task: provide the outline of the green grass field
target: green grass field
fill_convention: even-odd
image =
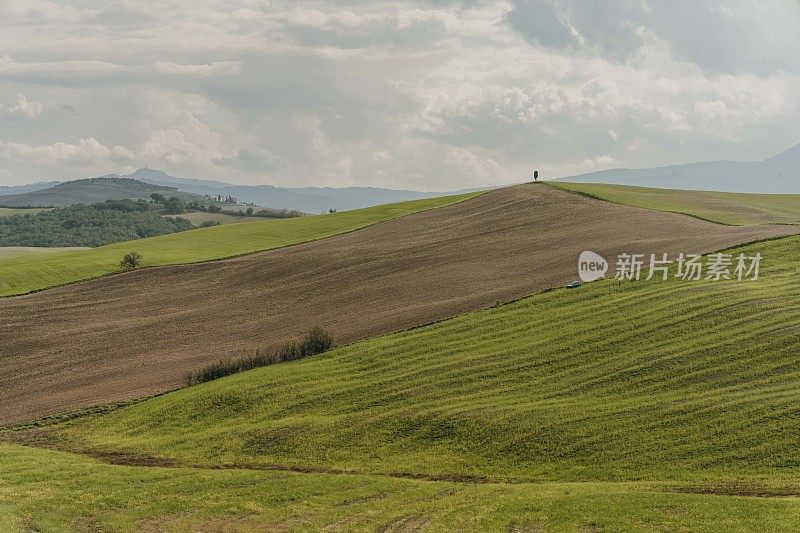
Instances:
[[[43,257],[23,257],[0,260],[0,296],[17,295],[120,271],[119,263],[124,253],[136,250],[143,256],[143,266],[155,266],[205,261],[271,249],[318,239],[358,229],[375,223],[468,199],[479,193],[461,195],[411,201],[325,215],[275,220],[267,220],[205,228],[151,238],[113,244],[88,250],[56,253]]]
[[[800,521],[800,363],[797,358],[800,315],[798,236],[744,247],[764,257],[759,281],[596,282],[575,290],[559,289],[421,328],[360,342],[309,359],[267,367],[171,393],[51,431],[63,448],[130,461],[134,458],[172,462],[176,468],[150,469],[103,465],[68,454],[4,447],[6,465],[18,454],[32,454],[26,465],[1,474],[8,511],[17,521],[42,516],[61,524],[86,514],[103,523],[159,517],[188,530],[201,520],[223,519],[290,524],[309,529],[338,523],[342,529],[391,525],[401,518],[420,519],[432,528],[594,530],[787,530]],[[25,483],[78,469],[92,470],[94,478],[40,496]],[[155,499],[137,491],[135,481],[156,477],[167,494]],[[198,502],[189,515],[176,514],[188,497]],[[252,485],[258,485],[269,503],[260,507]],[[263,483],[230,481],[238,477],[272,479]],[[237,490],[219,491],[213,483],[236,484]],[[90,503],[97,498],[115,501],[111,508]],[[315,473],[292,474],[275,468]],[[77,498],[88,491],[96,497]]]
[[[34,215],[40,212],[47,211],[51,208],[12,208],[0,207],[0,216],[10,216],[18,214],[27,214]]]
[[[790,531],[800,520],[800,501],[795,498],[736,497],[682,492],[687,488],[665,483],[607,483],[477,484],[423,481],[374,476],[316,474],[233,469],[148,468],[108,465],[78,455],[0,444],[0,530],[56,532],[68,530],[85,531],[398,531],[635,531]]]
[[[19,258],[23,256],[33,257],[38,256],[83,250],[87,250],[90,248],[72,247],[18,247],[0,247],[0,260],[15,258]]]
[[[682,213],[725,224],[736,225],[767,224],[800,224],[800,194],[758,194],[662,189],[604,184],[591,184],[560,182],[546,182],[550,185],[570,191],[578,192],[609,201],[660,211]]]
[[[223,224],[246,222],[261,221],[253,217],[233,215],[222,213],[212,213],[197,211],[195,212],[187,213],[175,216],[191,221],[196,226],[206,221],[214,221]]]

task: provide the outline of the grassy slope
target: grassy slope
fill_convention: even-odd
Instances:
[[[186,213],[177,216],[191,221],[195,225],[199,225],[203,222],[208,221],[215,221],[224,224],[246,222],[260,221],[265,219],[258,219],[251,217],[233,215],[222,213],[210,213],[197,211],[197,212]]]
[[[411,201],[325,215],[276,220],[268,220],[198,229],[192,231],[109,245],[83,251],[58,253],[43,257],[24,257],[0,261],[0,296],[20,294],[119,271],[119,262],[125,253],[135,249],[143,255],[143,266],[152,266],[205,261],[238,255],[310,241],[361,228],[371,224],[417,212],[446,205],[472,197],[477,194],[454,196]]]
[[[795,224],[800,223],[800,194],[758,194],[699,191],[689,191],[673,189],[662,189],[604,184],[590,184],[559,182],[548,182],[548,184],[567,190],[583,193],[613,202],[662,211],[682,213],[725,224],[738,225],[777,223]]]
[[[355,528],[387,524],[403,516],[421,517],[433,526],[500,530],[519,524],[558,530],[586,528],[688,530],[747,530],[762,522],[764,530],[785,530],[800,520],[800,499],[744,497],[800,494],[800,369],[797,328],[800,317],[797,253],[800,236],[744,247],[765,257],[758,282],[597,282],[576,290],[557,290],[432,325],[347,346],[321,356],[264,368],[176,392],[67,426],[59,433],[69,448],[170,458],[195,467],[261,465],[269,470],[141,469],[104,465],[63,453],[2,447],[0,504],[14,505],[7,514],[23,520],[34,516],[60,525],[82,513],[121,527],[143,516],[159,516],[183,529],[211,517],[316,528],[334,522]],[[443,482],[374,477],[375,473],[432,475]],[[276,466],[325,470],[314,475],[269,471]],[[455,483],[471,475],[497,484]],[[194,512],[176,515],[187,501]],[[89,476],[67,481],[72,472]],[[336,475],[332,468],[358,475]],[[35,482],[55,478],[43,488]]]
[[[800,500],[793,498],[752,498],[670,492],[675,488],[665,484],[619,483],[484,485],[418,481],[383,477],[232,470],[171,469],[113,466],[75,455],[0,444],[0,527],[1,531],[133,530],[204,531],[324,530],[414,530],[424,526],[430,530],[527,531],[620,531],[641,530],[684,531],[789,530],[800,521]]]
[[[800,315],[800,266],[796,261],[800,237],[753,245],[766,259],[759,282],[712,282],[594,283],[576,291],[558,290],[426,327],[358,343],[316,358],[270,367],[163,396],[81,425],[74,434],[94,445],[182,459],[192,463],[239,462],[354,470],[366,473],[412,472],[433,475],[470,475],[504,480],[547,481],[695,480],[771,476],[797,477],[800,472],[800,362],[797,358]]]
[[[39,256],[66,252],[69,251],[88,250],[90,248],[74,247],[0,247],[0,260],[12,258],[18,258],[22,256]]]

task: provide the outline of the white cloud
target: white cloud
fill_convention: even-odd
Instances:
[[[692,62],[710,71],[733,73],[743,71],[769,75],[783,69],[800,70],[800,62],[795,51],[800,45],[797,24],[800,20],[800,4],[791,0],[727,0],[728,5],[722,6],[719,0],[673,0],[669,2],[614,0],[515,0],[507,18],[511,26],[528,40],[549,47],[578,53],[595,54],[622,61],[635,57],[639,48],[646,45],[651,36],[664,42],[675,57]]]
[[[15,159],[24,161],[33,160],[59,164],[90,166],[99,163],[119,162],[133,159],[134,155],[130,150],[121,146],[107,147],[94,138],[82,139],[76,144],[71,144],[63,142],[59,142],[49,145],[32,146],[27,144],[0,141],[0,158],[7,159]]]
[[[23,95],[18,93],[16,105],[4,108],[2,104],[0,104],[0,112],[6,111],[4,112],[11,114],[20,114],[29,118],[33,118],[43,113],[44,107],[40,102],[30,101]]]
[[[649,166],[705,159],[766,157],[795,142],[800,113],[799,4],[785,0],[733,0],[723,8],[719,0],[679,0],[659,3],[636,0],[513,0],[494,2],[275,1],[250,0],[84,1],[21,0],[0,3],[0,100],[5,120],[0,121],[0,165],[17,178],[44,179],[82,172],[107,173],[128,165],[160,166],[177,175],[296,185],[374,185],[437,189],[508,183],[539,167],[548,176],[619,166]]]
[[[241,74],[242,66],[242,61],[220,61],[207,64],[182,64],[167,62],[155,62],[155,68],[156,72],[184,75],[206,76],[229,76]]]
[[[324,183],[330,185],[339,181],[350,182],[353,163],[353,155],[346,149],[334,141],[323,128],[321,118],[315,115],[302,113],[293,117],[291,128],[295,136],[297,145],[302,146],[302,160],[296,161],[294,166],[304,173],[315,172]]]
[[[189,112],[183,112],[177,119],[173,128],[154,130],[145,141],[140,152],[142,158],[151,165],[161,163],[172,165],[184,163],[191,164],[201,162],[209,162],[222,158],[224,154],[222,146],[222,137]]]
[[[29,74],[56,73],[60,72],[77,73],[95,73],[99,72],[104,73],[125,70],[125,67],[104,61],[94,60],[76,60],[54,61],[22,62],[18,62],[13,60],[7,56],[0,56],[0,74],[8,76],[17,76]]]

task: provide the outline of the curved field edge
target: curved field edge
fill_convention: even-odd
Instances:
[[[260,369],[172,393],[63,428],[61,437],[92,450],[112,450],[209,466],[224,463],[300,468],[324,468],[357,473],[465,477],[499,482],[772,479],[794,480],[800,476],[800,399],[797,324],[800,320],[797,254],[800,236],[740,247],[733,253],[762,254],[764,261],[759,281],[707,281],[597,282],[575,290],[556,290],[416,329],[359,342],[313,358]]]
[[[595,199],[658,211],[682,214],[707,221],[727,225],[788,224],[800,224],[800,194],[769,194],[735,193],[673,189],[664,189],[608,184],[560,182],[550,181],[547,185]]]
[[[357,230],[374,224],[431,209],[448,206],[475,197],[486,191],[465,194],[396,203],[337,213],[285,219],[238,223],[199,229],[174,234],[113,244],[88,250],[52,253],[45,256],[29,256],[0,260],[0,296],[16,296],[107,275],[120,273],[119,263],[124,253],[137,250],[142,256],[142,267],[151,267],[211,261],[245,255],[320,239]]]
[[[412,530],[439,531],[566,531],[589,530],[628,531],[632,530],[701,531],[791,530],[800,520],[800,499],[793,497],[770,498],[720,495],[706,486],[685,487],[667,483],[569,483],[480,485],[445,482],[432,482],[371,476],[308,474],[246,470],[212,470],[185,468],[133,467],[106,464],[77,455],[0,443],[0,527],[5,531],[101,530],[106,531],[163,530],[175,531],[230,530],[242,531],[287,530],[313,531],[326,530],[373,531]]]

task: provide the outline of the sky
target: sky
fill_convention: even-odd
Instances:
[[[285,186],[373,186],[427,190],[449,190],[526,181],[535,168],[546,178],[620,167],[645,167],[716,159],[759,160],[800,143],[800,0],[563,0],[374,2],[370,1],[166,0],[0,0],[0,185],[130,172],[145,165],[182,177]]]

